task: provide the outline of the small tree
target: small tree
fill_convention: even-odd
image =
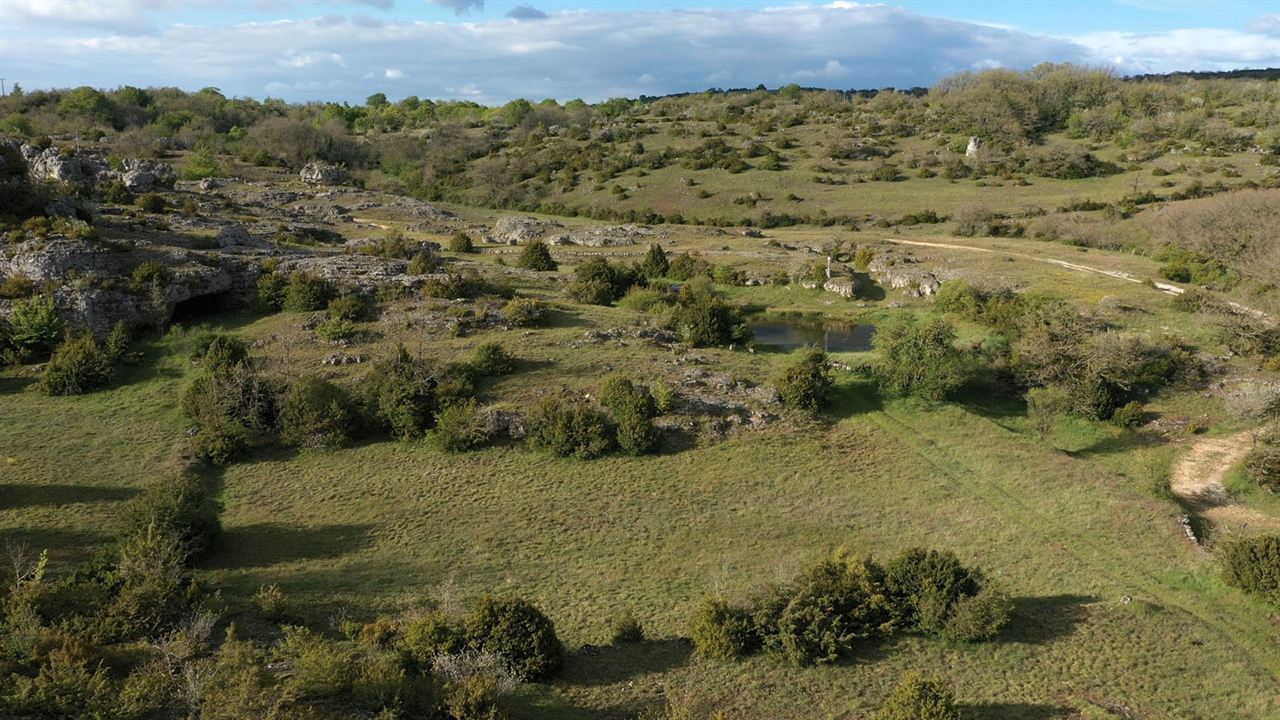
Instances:
[[[549,249],[545,243],[539,240],[535,240],[525,245],[519,257],[518,265],[524,268],[537,271],[553,271],[558,269],[558,265],[551,255]]]
[[[670,264],[666,253],[658,243],[652,243],[649,248],[645,258],[641,266],[641,272],[645,278],[660,278],[667,274]]]
[[[1227,584],[1258,595],[1276,605],[1280,605],[1280,535],[1263,535],[1254,537],[1240,537],[1222,543],[1216,552],[1222,567],[1223,579]]]
[[[1059,417],[1070,410],[1070,400],[1066,392],[1060,388],[1055,386],[1030,388],[1026,395],[1027,417],[1040,439],[1046,438],[1053,430]]]
[[[494,653],[502,657],[512,671],[529,680],[536,681],[547,677],[559,669],[563,658],[563,649],[556,635],[554,625],[534,604],[522,599],[502,599],[486,596],[479,601],[465,621],[467,645],[474,650]]]
[[[911,673],[903,677],[902,682],[889,694],[873,720],[960,720],[960,714],[951,691],[938,680],[925,679],[917,673]]]
[[[282,307],[286,312],[304,312],[320,310],[324,309],[334,293],[333,285],[326,279],[304,271],[296,271],[290,275],[285,289]]]
[[[799,350],[799,356],[781,373],[776,382],[777,389],[788,406],[806,411],[815,412],[827,404],[833,383],[828,369],[828,358],[825,352],[814,349]]]
[[[328,449],[339,447],[347,441],[354,423],[347,394],[339,387],[317,376],[305,376],[292,383],[281,399],[279,414],[281,440],[288,445],[301,448]]]
[[[9,321],[9,341],[17,350],[20,355],[27,357],[40,357],[52,351],[62,337],[63,324],[51,297],[40,297],[14,301]]]
[[[459,231],[451,237],[449,247],[452,252],[463,254],[473,253],[475,251],[473,241],[469,234],[464,231]]]
[[[91,334],[86,334],[68,337],[53,353],[39,381],[39,388],[48,395],[72,395],[86,393],[108,384],[111,379],[113,369],[111,359]]]
[[[954,345],[955,333],[951,324],[941,317],[931,317],[920,323],[913,315],[900,315],[878,327],[874,342],[882,357],[878,372],[884,386],[893,392],[911,395],[929,400],[941,400],[965,383],[971,373],[968,358]]]

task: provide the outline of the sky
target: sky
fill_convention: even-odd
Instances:
[[[9,89],[17,81],[26,89],[61,87],[176,86],[191,90],[213,85],[229,96],[359,102],[374,93],[497,104],[517,97],[597,100],[733,87],[799,85],[843,89],[928,86],[950,73],[996,67],[1023,69],[1048,60],[1111,67],[1122,74],[1280,66],[1280,0],[905,0],[872,5],[849,1],[791,2],[787,0],[0,0],[0,75]]]

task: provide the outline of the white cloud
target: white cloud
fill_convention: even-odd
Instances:
[[[837,88],[907,87],[930,84],[949,73],[984,67],[1024,68],[1046,60],[1115,64],[1122,70],[1140,72],[1280,65],[1280,51],[1273,36],[1241,30],[1194,29],[1150,34],[1095,33],[1071,39],[1044,37],[1001,28],[925,16],[894,7],[843,2],[752,10],[564,11],[530,22],[501,18],[480,22],[422,22],[337,16],[225,25],[171,25],[146,33],[104,31],[69,33],[56,13],[70,13],[75,0],[46,4],[28,0],[3,0],[6,20],[0,27],[7,76],[29,88],[59,86],[176,85],[193,88],[214,84],[228,94],[259,95],[264,91],[293,100],[361,100],[373,91],[464,97],[483,102],[503,102],[513,97],[602,99],[617,94],[651,94],[790,82]],[[141,2],[119,0],[98,11],[102,23],[140,12]],[[22,3],[24,28],[7,22],[10,3]],[[471,0],[444,4],[463,10],[480,6]]]
[[[1252,21],[1249,26],[1250,31],[1273,36],[1280,36],[1280,13],[1274,13],[1261,16]]]

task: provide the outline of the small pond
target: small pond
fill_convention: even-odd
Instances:
[[[875,329],[875,325],[834,322],[811,317],[760,316],[749,320],[748,324],[754,332],[756,344],[787,350],[813,345],[828,352],[861,352],[871,350]]]

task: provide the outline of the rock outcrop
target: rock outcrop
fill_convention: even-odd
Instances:
[[[310,185],[342,185],[349,181],[349,175],[345,170],[335,165],[319,161],[313,161],[305,165],[300,172],[300,179]]]

